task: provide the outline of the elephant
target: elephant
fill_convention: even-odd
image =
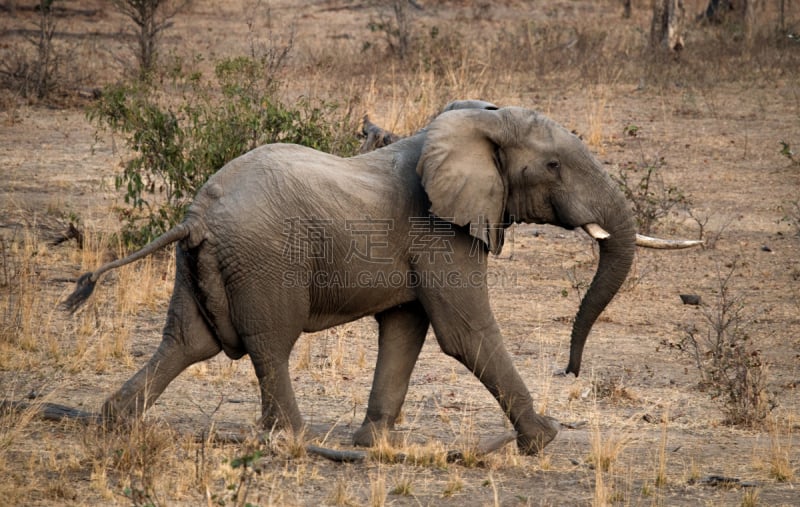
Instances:
[[[89,297],[103,272],[128,264],[176,242],[174,287],[160,345],[148,362],[102,405],[103,420],[124,419],[142,414],[184,368],[223,352],[233,360],[249,354],[261,391],[261,424],[265,429],[280,427],[300,431],[305,427],[291,384],[288,356],[301,333],[319,331],[371,315],[378,321],[378,352],[365,418],[352,437],[355,445],[368,446],[394,427],[407,393],[411,374],[430,326],[442,351],[467,367],[495,398],[516,431],[517,448],[530,455],[538,452],[557,436],[558,423],[534,410],[532,397],[514,365],[489,304],[487,281],[488,254],[500,254],[506,229],[513,223],[551,224],[568,229],[582,228],[599,241],[599,265],[574,321],[567,371],[579,375],[584,344],[592,325],[623,284],[633,260],[637,238],[632,212],[621,191],[578,137],[536,111],[469,101],[453,104],[418,133],[368,153],[345,159],[293,144],[263,145],[227,163],[200,188],[183,221],[142,249],[81,276],[64,306],[73,312]]]

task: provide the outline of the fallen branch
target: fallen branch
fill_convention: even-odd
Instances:
[[[336,462],[351,463],[357,463],[365,461],[369,455],[369,451],[353,450],[341,450],[309,445],[306,449],[308,453],[317,455]],[[488,441],[479,443],[474,450],[474,454],[479,458],[496,451],[500,449],[517,438],[517,433],[514,431],[510,431]],[[465,460],[465,452],[460,450],[452,450],[447,452],[446,460],[449,464]],[[404,453],[399,453],[394,456],[393,462],[403,463],[413,458],[411,456]]]
[[[0,402],[0,413],[6,413],[21,412],[31,410],[36,411],[42,419],[52,421],[60,421],[66,419],[76,420],[86,423],[94,422],[98,420],[97,414],[95,414],[63,405],[48,402],[42,403],[37,402],[33,403],[18,401],[8,401],[4,400]]]
[[[58,245],[71,239],[75,239],[79,248],[79,249],[83,249],[84,237],[83,232],[74,226],[76,225],[70,222],[66,230],[58,234],[52,239],[50,244],[54,246]]]
[[[716,487],[730,488],[739,487],[745,488],[758,487],[759,483],[756,481],[745,481],[738,478],[715,475],[708,475],[696,481],[697,483]],[[690,480],[688,484],[694,484],[695,480]]]
[[[359,153],[366,153],[393,143],[401,139],[401,137],[393,133],[379,127],[370,121],[367,115],[364,116],[362,134],[366,138],[359,149]]]
[[[579,429],[586,426],[589,422],[585,420],[579,420],[581,421],[565,422],[561,422],[560,425],[562,428],[571,429]]]
[[[359,463],[365,461],[368,455],[368,451],[358,450],[345,450],[333,449],[312,445],[306,446],[306,451],[310,454],[314,454],[336,462],[349,463]]]

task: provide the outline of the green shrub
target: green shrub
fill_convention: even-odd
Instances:
[[[357,148],[355,120],[335,102],[314,101],[302,98],[292,105],[277,99],[277,87],[265,60],[241,57],[220,61],[216,66],[213,80],[207,80],[199,73],[185,71],[182,62],[176,62],[161,90],[157,81],[125,83],[106,87],[100,100],[89,109],[88,117],[100,129],[107,129],[122,138],[132,156],[123,163],[123,170],[115,179],[116,189],[124,189],[126,206],[117,210],[123,225],[122,235],[126,246],[136,247],[147,243],[181,220],[195,193],[211,175],[232,159],[262,144],[278,142],[294,143],[345,156],[354,154]]]

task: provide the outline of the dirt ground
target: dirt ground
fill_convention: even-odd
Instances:
[[[261,409],[255,378],[247,357],[237,363],[221,357],[191,368],[170,385],[132,438],[111,437],[76,423],[44,421],[26,413],[0,415],[0,493],[16,505],[201,505],[487,505],[797,505],[800,452],[800,208],[800,165],[781,153],[781,140],[800,151],[800,81],[796,70],[766,78],[744,76],[710,85],[677,79],[655,84],[646,76],[562,81],[513,74],[469,97],[470,86],[437,89],[436,99],[476,98],[537,109],[585,137],[611,173],[626,165],[663,158],[663,179],[690,197],[690,209],[676,209],[654,230],[659,236],[698,239],[704,218],[707,248],[676,251],[640,250],[629,280],[595,325],[587,343],[581,377],[556,377],[551,372],[566,365],[571,323],[583,284],[591,280],[597,256],[584,233],[537,225],[516,225],[502,254],[490,260],[492,305],[509,347],[539,409],[574,428],[565,427],[540,457],[520,456],[511,445],[475,464],[417,464],[372,461],[342,464],[267,447],[252,469],[233,466],[237,458],[254,455],[252,444],[195,442],[191,436],[210,428],[250,433]],[[104,279],[87,310],[73,317],[56,308],[80,273],[96,266],[102,257],[79,250],[74,241],[49,246],[47,239],[74,215],[95,238],[119,229],[112,207],[122,201],[112,182],[125,150],[108,133],[97,134],[80,107],[33,104],[6,96],[0,116],[0,232],[3,238],[2,334],[0,338],[0,396],[8,401],[29,398],[97,411],[106,396],[137,371],[158,345],[174,270],[168,256]],[[360,86],[380,89],[360,104],[378,124],[390,124],[397,109],[392,75],[333,74],[333,53],[359,50],[364,40],[378,40],[368,27],[375,8],[356,1],[223,2],[198,1],[167,30],[162,44],[171,51],[216,58],[249,52],[248,12],[276,34],[295,28],[293,55],[287,70],[287,96],[357,94]],[[303,415],[329,445],[345,448],[364,416],[377,349],[376,325],[366,320],[300,338],[292,359],[294,386]],[[708,309],[719,297],[720,277],[732,272],[730,292],[743,303],[740,322],[767,366],[767,388],[777,402],[767,424],[750,429],[724,424],[723,401],[702,388],[694,359],[678,348],[688,325],[707,330],[702,307],[681,304],[680,294],[699,294]],[[501,434],[510,427],[494,400],[469,371],[443,354],[430,335],[412,377],[400,430],[407,445],[452,447]],[[461,23],[486,33],[526,16],[569,20],[578,15],[591,24],[622,23],[617,2],[555,2],[545,7],[526,2],[475,3],[426,1],[423,22]],[[82,89],[116,81],[124,71],[123,59],[108,55],[128,55],[130,40],[119,33],[124,20],[100,2],[65,2],[66,13],[57,30],[81,42],[74,47],[97,82],[81,82]],[[19,1],[16,16],[0,16],[2,47],[22,44],[36,14]],[[783,459],[794,472],[785,481],[775,477],[772,464]],[[110,302],[130,297],[133,302],[122,320]],[[649,31],[648,12],[638,11],[629,22]],[[613,457],[607,469],[597,466],[598,448]],[[24,292],[17,281],[30,268],[31,286]],[[740,483],[719,484],[711,476],[739,479]],[[701,2],[685,2],[689,11]]]

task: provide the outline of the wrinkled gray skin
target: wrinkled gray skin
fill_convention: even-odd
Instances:
[[[235,359],[249,353],[261,388],[263,426],[304,427],[290,381],[288,362],[293,345],[302,332],[314,332],[374,314],[379,324],[378,357],[365,420],[353,437],[357,445],[371,445],[379,433],[392,428],[406,396],[410,376],[430,325],[443,352],[457,359],[476,375],[496,399],[518,433],[517,445],[523,452],[536,453],[557,435],[553,421],[534,412],[533,400],[512,361],[490,307],[486,282],[487,252],[500,253],[505,229],[510,222],[547,223],[570,229],[596,222],[612,236],[599,242],[601,261],[576,317],[567,372],[579,373],[582,349],[590,328],[624,281],[634,256],[634,223],[625,198],[579,139],[539,113],[519,108],[467,109],[441,113],[426,130],[375,151],[348,160],[295,145],[277,144],[260,147],[226,164],[199,192],[183,223],[135,254],[83,276],[71,306],[80,305],[101,273],[142,257],[177,240],[175,284],[161,344],[149,363],[106,401],[102,413],[112,419],[145,411],[184,368],[222,352]]]

